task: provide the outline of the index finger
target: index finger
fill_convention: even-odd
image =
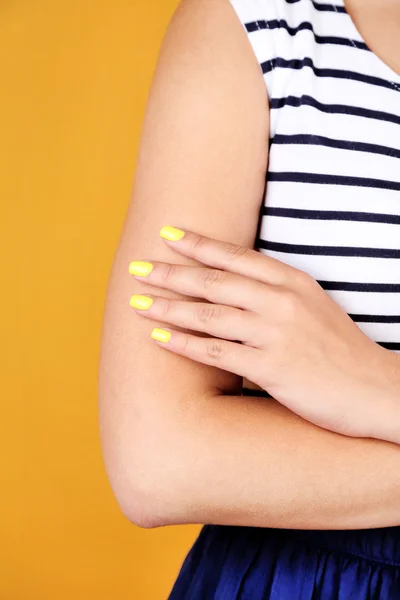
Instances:
[[[176,251],[207,265],[249,277],[267,284],[282,285],[300,271],[287,264],[264,254],[260,251],[226,241],[218,240],[191,231],[179,229],[171,226],[163,226],[160,231],[160,236]]]

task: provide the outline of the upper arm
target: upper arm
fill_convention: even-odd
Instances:
[[[217,390],[236,391],[241,382],[237,376],[211,366],[201,364],[160,348],[150,337],[151,328],[164,324],[142,318],[129,307],[131,294],[150,294],[173,298],[190,299],[180,294],[155,288],[128,275],[128,266],[131,260],[150,260],[192,265],[196,262],[174,252],[158,237],[161,226],[168,224],[246,246],[254,247],[267,167],[269,133],[268,97],[260,68],[243,29],[228,0],[184,0],[173,15],[163,40],[149,95],[142,129],[132,197],[111,273],[105,310],[99,376],[100,427],[105,464],[115,492],[123,494],[127,439],[151,438],[151,430],[159,432],[173,420],[181,422],[185,412],[195,405],[196,398]],[[133,464],[137,457],[129,456],[126,460]]]

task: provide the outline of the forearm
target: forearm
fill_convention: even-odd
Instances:
[[[146,439],[146,476],[151,483],[151,526],[184,523],[210,523],[249,526],[312,529],[353,529],[400,525],[400,446],[374,439],[346,437],[315,426],[299,417],[275,401],[263,398],[216,395],[196,402],[196,408],[184,409],[174,423],[161,422]]]

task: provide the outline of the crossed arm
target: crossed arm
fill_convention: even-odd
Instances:
[[[200,398],[185,398],[192,405],[188,411],[182,404],[180,411],[176,407],[169,421],[167,416],[153,428],[150,441],[142,436],[131,447],[131,455],[124,458],[131,478],[130,494],[121,496],[121,508],[127,517],[140,526],[149,527],[186,523],[209,523],[250,526],[310,529],[353,529],[400,525],[400,451],[397,445],[376,440],[347,437],[320,428],[302,419],[275,401],[270,399],[216,394]],[[140,489],[140,476],[145,488]],[[144,481],[142,470],[147,471]]]
[[[271,399],[239,396],[241,384],[239,376],[160,349],[150,337],[151,329],[164,323],[142,319],[129,306],[130,295],[153,293],[146,283],[131,279],[126,269],[132,259],[148,259],[194,266],[193,259],[177,255],[161,242],[155,244],[160,228],[167,223],[253,248],[264,187],[268,145],[268,109],[263,79],[243,30],[226,0],[186,0],[181,4],[170,23],[163,42],[145,116],[132,200],[113,266],[107,298],[102,341],[99,389],[100,429],[104,461],[110,482],[123,514],[143,528],[176,523],[211,523],[268,527],[340,529],[400,525],[400,445],[374,439],[347,437],[315,426]],[[166,298],[191,299],[167,290],[161,293]]]

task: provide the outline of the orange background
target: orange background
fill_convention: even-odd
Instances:
[[[118,508],[104,471],[99,438],[97,404],[97,373],[102,316],[108,276],[130,196],[145,104],[161,41],[178,0],[28,0],[2,0],[0,10],[1,93],[0,98],[1,164],[0,191],[1,202],[0,239],[2,260],[1,311],[2,418],[0,422],[1,483],[0,540],[0,600],[86,600],[165,599],[199,527],[191,526],[141,530],[129,522]]]

